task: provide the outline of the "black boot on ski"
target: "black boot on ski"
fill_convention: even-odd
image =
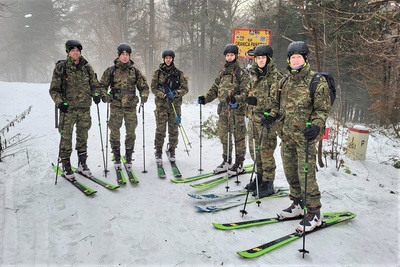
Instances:
[[[167,148],[166,153],[169,160],[170,161],[175,161],[175,147],[173,146],[169,146],[169,144],[167,144]]]
[[[120,149],[118,148],[114,148],[112,152],[113,153],[114,163],[114,167],[117,168],[121,168],[121,158]]]
[[[126,149],[125,157],[126,163],[127,164],[125,164],[128,170],[131,170],[132,166],[132,159],[133,149]]]
[[[63,175],[68,179],[72,181],[75,180],[75,176],[73,171],[72,170],[70,160],[70,158],[62,158],[61,160],[63,171]]]
[[[256,179],[255,179],[250,183],[245,186],[245,189],[249,191],[255,191],[257,188],[257,183],[258,181],[258,185],[260,188],[262,181],[262,174],[257,173],[257,175]]]
[[[88,166],[86,162],[87,158],[88,157],[86,152],[78,152],[78,166],[77,171],[80,173],[84,174],[86,176],[90,176],[92,175],[91,171]]]
[[[256,189],[253,193],[254,198],[255,197],[257,196],[260,198],[266,197],[274,194],[274,188],[273,181],[267,180],[268,181],[263,181],[260,185],[259,183],[259,188],[258,192]]]
[[[162,148],[158,147],[156,147],[155,154],[155,156],[157,164],[162,164]]]

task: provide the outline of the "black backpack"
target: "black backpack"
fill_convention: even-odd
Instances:
[[[331,107],[333,105],[336,98],[336,90],[335,83],[334,79],[332,75],[326,72],[318,72],[316,73],[315,73],[312,79],[309,87],[310,91],[310,95],[313,102],[314,98],[314,94],[315,92],[319,81],[322,76],[326,79],[327,82],[329,87],[329,91],[331,103]]]
[[[170,88],[173,92],[176,88],[177,90],[180,86],[180,70],[176,68],[174,72],[170,74],[165,78],[164,82],[160,84],[161,86],[164,90],[167,93]],[[160,79],[161,70],[159,69],[158,69],[158,82]],[[165,84],[167,87],[168,88],[163,88]]]
[[[326,72],[317,72],[313,76],[309,86],[311,101],[312,99],[312,106],[314,101],[314,96],[316,89],[321,77],[323,76],[326,80],[328,84],[331,103],[331,107],[333,105],[336,98],[336,90],[335,81],[332,75]],[[284,84],[287,81],[288,77],[287,75],[281,80],[280,84],[280,87],[278,91],[278,97],[279,109],[280,107],[280,99],[282,88]]]

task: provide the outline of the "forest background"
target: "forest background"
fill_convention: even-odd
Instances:
[[[0,0],[0,80],[12,82],[31,82],[46,83],[50,82],[55,62],[66,57],[64,46],[66,39],[79,39],[83,45],[82,55],[92,64],[99,77],[117,56],[116,48],[121,41],[131,44],[133,48],[132,59],[149,80],[161,61],[161,52],[165,49],[173,49],[176,53],[175,65],[189,77],[190,94],[185,98],[190,101],[208,90],[224,63],[223,47],[232,41],[233,28],[272,29],[272,46],[276,65],[284,73],[287,65],[286,47],[292,41],[303,40],[309,45],[311,52],[309,59],[313,70],[329,71],[335,77],[338,94],[334,109],[334,118],[342,122],[359,122],[393,128],[399,138],[400,102],[400,3],[396,1],[362,0],[325,0],[319,1],[297,0],[86,0]],[[241,66],[246,67],[249,60],[241,59]]]

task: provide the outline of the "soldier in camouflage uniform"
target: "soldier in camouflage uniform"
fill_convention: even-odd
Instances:
[[[278,102],[276,98],[278,86],[279,82],[283,75],[276,68],[272,59],[273,51],[269,45],[264,44],[256,47],[254,51],[254,55],[256,63],[250,69],[251,82],[248,87],[249,95],[247,99],[248,107],[247,115],[249,119],[249,138],[251,136],[257,148],[260,136],[262,132],[262,141],[258,151],[259,154],[255,157],[253,149],[251,153],[253,160],[257,157],[256,167],[257,173],[257,178],[245,187],[250,191],[254,191],[253,196],[265,197],[274,194],[274,184],[276,164],[274,157],[274,151],[277,145],[277,132],[278,128],[277,123],[273,123],[278,116]]]
[[[238,47],[234,44],[229,44],[225,46],[223,53],[226,59],[225,68],[219,73],[210,89],[204,96],[200,95],[198,98],[198,104],[204,104],[209,103],[218,97],[219,103],[217,112],[219,116],[217,125],[219,137],[223,146],[222,163],[215,168],[214,172],[217,173],[228,171],[229,176],[244,172],[243,163],[245,158],[246,148],[246,134],[245,115],[247,91],[247,86],[250,80],[248,72],[240,67],[237,61],[238,55]],[[235,144],[235,154],[236,152],[235,163],[231,166],[232,160],[231,156],[233,144]],[[228,132],[233,135],[234,139],[230,138],[228,149]]]
[[[175,161],[175,150],[178,144],[178,138],[179,134],[178,127],[178,121],[181,117],[181,113],[182,97],[188,93],[188,82],[183,72],[176,68],[174,64],[175,53],[171,50],[163,50],[162,55],[163,61],[153,75],[151,85],[151,90],[155,97],[155,103],[156,107],[154,111],[156,122],[156,128],[154,144],[155,148],[155,156],[158,163],[161,163],[162,159],[162,150],[168,124],[168,135],[169,141],[166,152],[170,161]]]
[[[92,174],[86,162],[87,156],[87,146],[88,132],[91,126],[91,121],[90,110],[92,98],[97,105],[100,101],[101,87],[99,83],[92,67],[81,54],[82,46],[80,42],[76,40],[68,40],[65,45],[68,55],[66,61],[58,63],[54,69],[49,91],[51,97],[60,111],[60,123],[59,127],[61,134],[60,147],[59,156],[61,160],[65,176],[69,179],[74,180],[74,174],[71,168],[70,158],[72,151],[72,138],[74,125],[76,125],[76,144],[75,148],[78,154],[78,171],[88,175]]]
[[[124,120],[125,128],[125,157],[128,170],[132,165],[132,154],[134,150],[136,136],[135,132],[137,125],[137,105],[140,99],[136,94],[136,89],[139,91],[141,104],[146,103],[149,95],[149,87],[145,77],[138,69],[134,67],[134,63],[130,57],[132,50],[130,45],[123,43],[117,47],[118,58],[114,59],[114,65],[106,69],[103,74],[100,82],[106,91],[110,90],[102,100],[110,103],[110,118],[108,124],[110,131],[110,143],[114,157],[114,164],[116,168],[120,168],[121,163],[120,140],[120,129]]]
[[[290,43],[287,49],[288,57],[288,72],[286,81],[281,83],[283,84],[281,94],[278,98],[280,102],[281,125],[280,136],[282,140],[281,147],[281,154],[285,175],[290,186],[290,197],[293,202],[291,206],[281,212],[280,215],[286,218],[291,218],[303,215],[304,211],[304,196],[306,191],[306,208],[307,212],[304,218],[299,224],[297,229],[302,232],[305,225],[305,231],[311,231],[316,227],[321,225],[320,212],[321,204],[320,200],[321,196],[316,177],[316,145],[322,134],[326,120],[330,114],[331,107],[330,102],[329,88],[325,79],[321,79],[316,89],[313,101],[310,96],[310,91],[309,86],[314,73],[310,68],[307,57],[309,50],[307,45],[301,41]],[[308,145],[308,159],[307,188],[305,188],[305,176],[306,148]],[[307,121],[310,125],[306,126]]]

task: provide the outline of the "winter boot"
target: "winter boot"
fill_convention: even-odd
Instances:
[[[88,167],[86,162],[87,158],[88,157],[86,152],[78,152],[78,165],[77,172],[81,173],[86,176],[90,176],[92,175],[91,171]]]
[[[300,232],[304,232],[302,231],[305,230],[305,232],[309,232],[313,230],[317,227],[321,226],[322,222],[320,214],[320,207],[309,207],[307,210],[307,212],[303,219],[301,220],[296,230]],[[305,229],[304,227],[305,224]]]
[[[162,148],[158,147],[156,147],[155,156],[157,164],[162,164]]]
[[[224,172],[226,172],[230,166],[231,162],[231,159],[228,160],[226,155],[223,155],[223,160],[221,164],[217,166],[214,170],[215,175],[216,174]]]
[[[167,156],[170,162],[171,161],[175,161],[175,147],[171,146],[170,147],[168,143],[167,147],[168,149],[166,151]]]
[[[255,179],[250,183],[245,186],[245,189],[249,191],[255,191],[257,186],[257,184],[256,180],[258,180],[258,185],[260,188],[262,181],[262,174],[257,173],[257,175],[256,179]]]
[[[302,200],[301,198],[296,198],[292,196],[290,196],[291,200],[293,201],[291,205],[287,208],[281,211],[280,216],[280,217],[285,218],[292,218],[300,216],[302,216],[304,213],[303,207]]]
[[[126,163],[126,165],[125,163],[127,169],[130,171],[132,167],[132,157],[133,149],[126,149],[125,157]]]
[[[238,174],[244,173],[244,169],[243,165],[244,157],[236,155],[236,159],[234,164],[233,165],[233,166],[228,169],[228,177],[231,177]]]
[[[114,167],[117,168],[121,168],[121,158],[120,149],[118,148],[114,148],[112,152],[113,153],[114,163]]]
[[[261,198],[269,196],[274,194],[274,188],[273,181],[269,180],[261,182],[261,186],[259,183],[259,188],[258,193],[256,189],[253,193],[254,198],[255,197],[258,195],[259,198]]]
[[[73,171],[72,170],[70,160],[70,158],[62,158],[61,160],[63,171],[63,175],[68,179],[72,181],[75,180],[75,176]]]

